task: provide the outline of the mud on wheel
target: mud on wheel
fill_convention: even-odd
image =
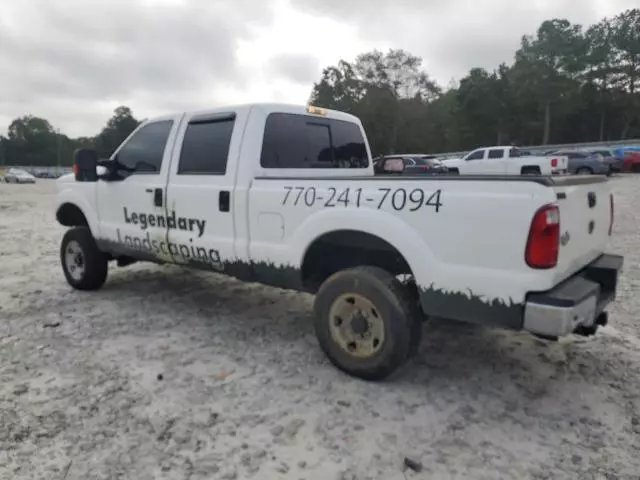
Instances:
[[[333,364],[346,373],[367,380],[382,380],[406,363],[418,350],[422,331],[422,320],[410,292],[391,274],[379,268],[364,266],[341,271],[328,278],[317,292],[314,305],[316,335],[322,349]]]
[[[61,244],[60,253],[62,268],[67,281],[73,288],[80,290],[95,290],[101,288],[106,280],[108,271],[108,260],[105,254],[99,250],[89,229],[85,227],[75,227],[68,230],[63,237]]]

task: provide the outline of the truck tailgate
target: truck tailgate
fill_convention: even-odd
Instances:
[[[603,176],[577,177],[554,178],[554,187],[560,212],[560,248],[555,281],[561,281],[578,271],[605,251],[609,240],[609,233],[611,218],[611,204],[609,184]]]
[[[568,156],[559,155],[557,156],[550,156],[549,158],[551,162],[552,168],[552,173],[567,173],[568,169]],[[556,166],[553,166],[554,163],[556,163]],[[555,158],[556,162],[553,162]]]

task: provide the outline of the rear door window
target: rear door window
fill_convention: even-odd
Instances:
[[[226,170],[230,144],[234,126],[234,116],[226,118],[197,121],[191,121],[187,126],[182,144],[178,170],[179,175],[189,174],[194,175],[224,175]]]
[[[261,166],[265,168],[293,169],[324,168],[367,168],[369,163],[364,138],[358,125],[354,123],[335,119],[319,118],[307,115],[282,113],[271,113],[267,118],[264,135],[261,158]]]
[[[501,149],[493,149],[488,151],[488,158],[491,159],[498,159],[503,158],[504,154],[504,151]]]

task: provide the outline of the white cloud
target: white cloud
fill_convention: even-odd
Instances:
[[[403,48],[424,59],[423,65],[430,75],[442,85],[446,85],[453,78],[460,78],[472,67],[496,68],[502,61],[511,62],[523,34],[533,34],[544,20],[555,18],[566,18],[572,22],[587,25],[598,21],[605,16],[615,15],[626,9],[639,6],[636,0],[376,0],[294,0],[298,9],[314,14],[339,19],[357,29],[359,37],[364,40],[389,42],[396,48]]]
[[[633,6],[638,0],[531,0],[525,3],[512,0],[347,0],[23,0],[3,3],[0,21],[0,126],[4,129],[13,118],[29,113],[45,117],[69,135],[96,134],[118,104],[127,104],[140,118],[175,110],[254,101],[307,102],[313,81],[318,78],[323,67],[371,49],[403,48],[423,57],[426,70],[444,86],[450,78],[463,76],[473,66],[495,67],[500,62],[510,60],[522,34],[533,33],[542,20],[563,16],[574,22],[590,23]]]

